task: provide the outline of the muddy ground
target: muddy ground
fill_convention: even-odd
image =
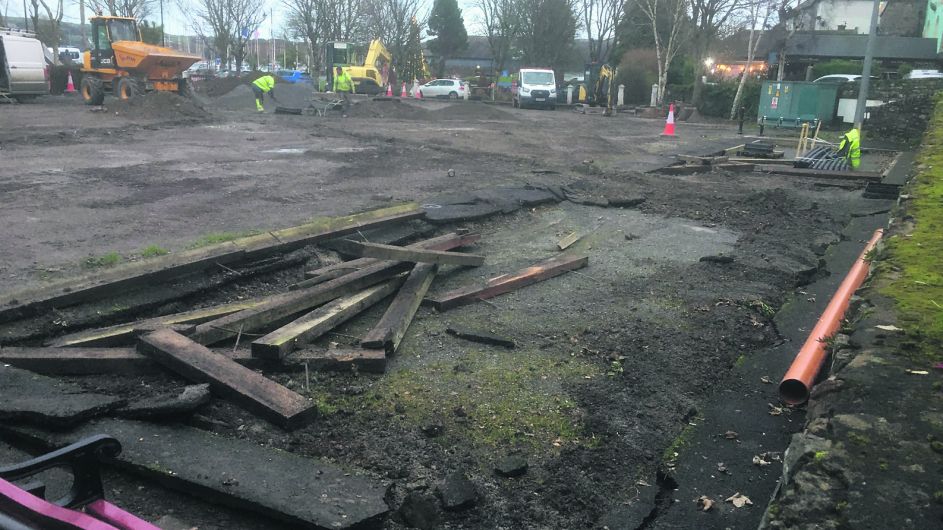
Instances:
[[[659,526],[649,515],[669,495],[686,425],[698,423],[705,408],[724,393],[744,359],[784,340],[772,320],[779,307],[805,284],[830,273],[820,259],[854,215],[881,210],[857,189],[808,180],[722,171],[681,177],[644,172],[671,163],[675,153],[705,154],[740,143],[732,125],[680,124],[678,139],[659,139],[662,122],[623,115],[610,118],[567,111],[523,111],[474,103],[362,102],[343,117],[288,116],[254,112],[252,100],[222,96],[201,101],[205,115],[168,109],[166,118],[131,108],[91,112],[74,99],[46,98],[34,104],[0,108],[0,223],[0,291],[10,291],[81,271],[109,252],[134,260],[150,245],[180,251],[201,238],[291,226],[315,216],[344,214],[406,200],[421,202],[440,193],[532,184],[565,185],[587,197],[638,196],[646,200],[630,208],[608,208],[565,201],[437,229],[466,228],[483,233],[476,251],[488,257],[481,269],[443,269],[431,292],[503,274],[558,253],[556,241],[575,230],[586,235],[567,252],[588,254],[588,268],[482,303],[440,313],[423,307],[385,375],[314,375],[306,391],[303,376],[271,375],[278,381],[317,400],[324,417],[310,427],[287,433],[220,399],[186,422],[196,427],[359,468],[390,483],[388,529],[409,526],[399,508],[407,494],[431,495],[448,475],[461,471],[475,484],[479,501],[467,511],[436,513],[442,528],[630,528]],[[199,528],[273,528],[272,522],[187,499],[130,476],[106,476],[113,500],[154,521],[167,514]],[[184,384],[172,375],[132,377],[77,377],[69,379],[97,392],[140,396]],[[302,278],[303,265],[239,282],[218,294],[183,301],[192,306],[284,287]],[[515,340],[513,350],[465,342],[445,333],[448,325],[486,330]],[[350,345],[381,315],[376,307],[322,341]],[[526,458],[530,469],[520,478],[502,478],[494,473],[496,461],[511,454]],[[753,513],[736,519],[738,528],[757,524],[766,500],[761,494]],[[282,99],[303,103],[307,95],[285,90]],[[770,491],[777,471],[764,470],[766,490]],[[799,428],[783,419],[779,438]],[[689,503],[692,526],[700,525],[696,505]],[[704,262],[704,256],[732,258]]]

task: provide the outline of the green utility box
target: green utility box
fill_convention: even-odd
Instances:
[[[834,83],[820,83],[793,81],[764,81],[761,89],[758,113],[758,124],[762,126],[787,127],[800,127],[804,123],[831,122],[836,114],[839,85]]]

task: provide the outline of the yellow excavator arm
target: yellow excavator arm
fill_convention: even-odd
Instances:
[[[387,64],[392,64],[392,56],[391,54],[379,39],[374,39],[370,44],[364,62],[364,66],[377,66],[381,65],[380,58]]]

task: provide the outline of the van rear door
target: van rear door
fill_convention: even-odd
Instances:
[[[14,35],[2,35],[3,47],[6,58],[7,73],[9,77],[9,92],[14,95],[23,95],[44,94],[49,93],[45,75],[45,62],[42,44],[36,39]]]

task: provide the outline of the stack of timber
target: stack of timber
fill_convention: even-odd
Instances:
[[[109,300],[109,296],[135,285],[152,285],[213,266],[239,263],[297,250],[301,246],[315,245],[336,251],[351,259],[306,272],[305,279],[278,293],[93,329],[83,329],[47,340],[42,347],[18,345],[0,347],[0,362],[46,375],[145,374],[165,370],[193,383],[208,384],[212,393],[288,430],[314,422],[318,410],[311,400],[263,374],[268,373],[299,372],[326,371],[385,372],[388,360],[400,346],[422,303],[441,311],[487,299],[586,266],[588,257],[562,254],[517,271],[434,296],[428,296],[437,276],[445,267],[452,271],[483,266],[486,256],[458,251],[481,240],[478,233],[454,232],[403,245],[366,242],[361,230],[409,221],[422,215],[416,205],[406,205],[249,237],[155,261],[140,263],[9,297],[0,309],[0,319],[14,320],[91,300]],[[387,304],[380,317],[353,346],[319,346],[327,333],[380,304]]]

